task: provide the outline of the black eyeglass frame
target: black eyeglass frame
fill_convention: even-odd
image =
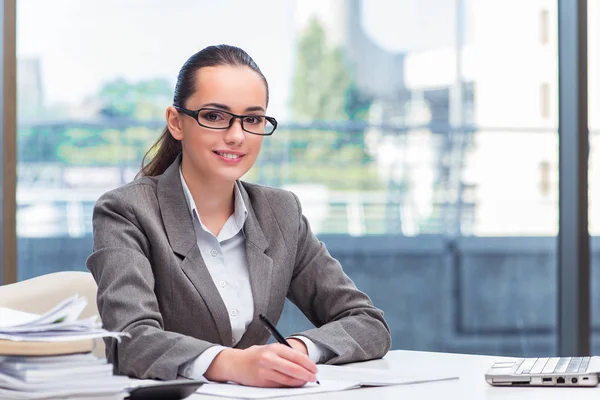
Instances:
[[[209,129],[220,130],[226,130],[231,128],[235,119],[240,119],[242,130],[251,134],[262,136],[269,136],[273,134],[276,129],[278,124],[275,118],[263,115],[238,115],[221,109],[215,108],[201,108],[197,110],[191,110],[178,106],[174,105],[173,107],[178,111],[195,119],[197,123],[201,126]],[[232,116],[227,127],[217,128],[204,125],[200,122],[198,117],[200,112],[204,110],[221,112]],[[252,132],[244,128],[244,117],[260,117],[264,118],[268,121],[273,125],[273,130],[269,133],[260,133]]]

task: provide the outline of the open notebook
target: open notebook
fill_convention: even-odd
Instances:
[[[319,365],[317,377],[321,383],[320,385],[311,383],[301,388],[256,388],[232,384],[222,384],[216,383],[206,384],[198,389],[196,393],[233,398],[252,399],[263,399],[299,395],[347,390],[365,386],[385,386],[415,384],[445,380],[458,379],[458,377],[438,376],[400,376],[387,370],[335,366]]]

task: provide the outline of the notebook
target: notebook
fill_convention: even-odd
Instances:
[[[229,383],[225,384],[217,383],[206,384],[199,388],[197,393],[215,396],[234,398],[255,399],[263,399],[347,390],[358,388],[362,386],[383,386],[415,384],[445,380],[458,379],[458,377],[438,376],[400,376],[387,370],[323,365],[319,365],[317,374],[320,384],[311,383],[299,388],[256,388]]]

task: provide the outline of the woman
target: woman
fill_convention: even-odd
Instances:
[[[316,363],[343,363],[382,357],[390,348],[390,333],[382,314],[343,272],[340,265],[312,233],[296,196],[289,192],[238,181],[256,161],[264,136],[273,133],[277,123],[274,118],[264,116],[269,99],[267,81],[254,61],[241,49],[225,45],[206,47],[188,59],[178,75],[173,105],[166,110],[167,126],[155,147],[151,161],[143,166],[138,179],[101,197],[94,208],[94,252],[86,262],[98,285],[98,307],[104,325],[108,330],[129,332],[132,336],[121,343],[107,342],[107,357],[119,373],[141,378],[174,379],[179,375],[189,378],[236,382],[254,386],[300,386],[315,380]],[[297,305],[316,327],[287,339],[292,348],[279,344],[264,345],[270,336],[257,317],[262,313],[276,323],[281,314],[286,296]]]

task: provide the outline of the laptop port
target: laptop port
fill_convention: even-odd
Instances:
[[[556,383],[559,384],[564,384],[565,382],[565,378],[563,377],[558,377]]]
[[[548,383],[552,382],[552,378],[550,377],[543,377],[542,380],[543,383],[549,382]]]
[[[578,379],[576,377],[572,377],[571,379],[571,383],[573,384],[577,384],[578,383]]]

